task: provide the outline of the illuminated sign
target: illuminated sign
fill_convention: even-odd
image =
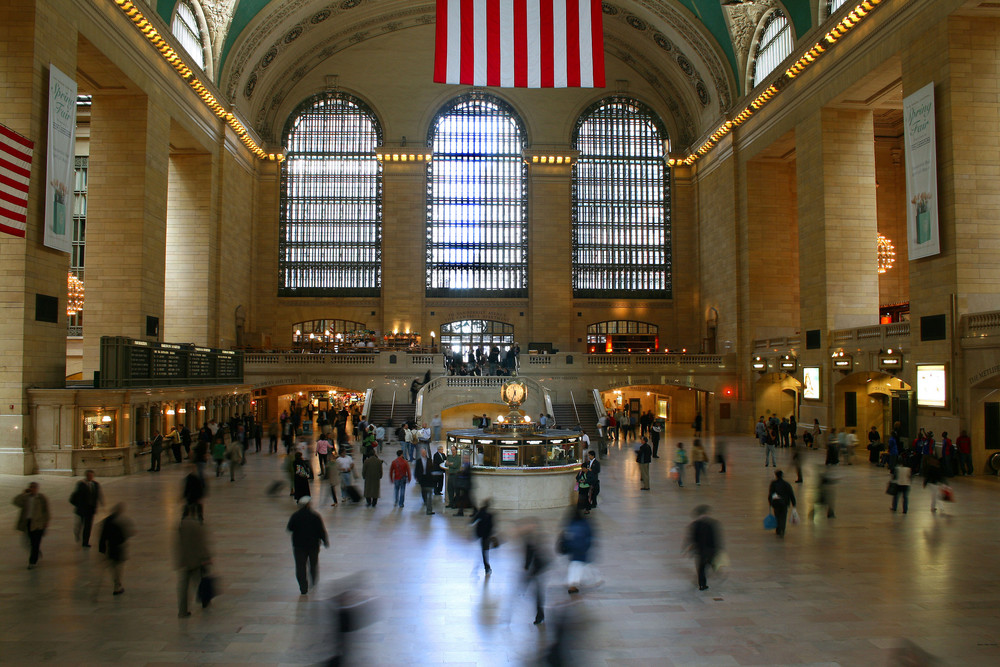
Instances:
[[[803,381],[804,385],[803,394],[803,399],[816,400],[820,399],[820,367],[803,367]]]
[[[917,406],[932,407],[946,407],[946,373],[944,365],[917,365]]]

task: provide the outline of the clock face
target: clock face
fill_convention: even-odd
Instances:
[[[520,383],[510,383],[504,385],[502,395],[505,401],[512,403],[521,403],[525,397],[526,393],[526,389],[524,385]]]

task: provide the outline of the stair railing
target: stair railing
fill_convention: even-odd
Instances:
[[[364,405],[362,409],[362,417],[365,421],[369,421],[370,412],[373,401],[373,389],[367,389],[365,394]]]
[[[572,390],[570,392],[571,400],[574,412],[576,416],[576,424],[582,428],[582,424],[578,409],[576,404],[575,397]]]

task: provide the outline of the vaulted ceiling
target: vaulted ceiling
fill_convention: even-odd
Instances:
[[[289,107],[300,101],[307,83],[325,73],[343,71],[346,53],[366,49],[386,52],[413,46],[412,55],[398,54],[402,58],[432,59],[436,0],[193,0],[201,8],[209,39],[215,82],[227,99],[265,138],[276,139]],[[659,95],[675,117],[676,139],[690,141],[734,106],[746,90],[746,68],[754,36],[763,16],[773,8],[781,8],[790,19],[797,39],[825,18],[826,0],[750,0],[727,6],[719,0],[604,0],[603,5],[606,56],[623,64]],[[178,0],[148,0],[169,26]]]

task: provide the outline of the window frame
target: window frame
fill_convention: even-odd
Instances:
[[[672,234],[671,187],[672,171],[666,163],[666,147],[669,137],[662,119],[653,109],[635,97],[616,94],[603,97],[583,111],[577,118],[571,141],[573,148],[581,151],[572,168],[571,220],[572,228],[572,286],[574,298],[584,299],[624,298],[672,299]],[[584,275],[594,264],[586,255],[600,251],[610,253],[605,263],[609,267],[604,275],[604,282],[612,282],[615,277],[620,281],[629,277],[614,269],[615,241],[609,241],[602,244],[581,242],[581,235],[585,228],[585,210],[581,205],[587,184],[581,172],[588,163],[611,165],[610,180],[617,181],[614,177],[615,160],[597,153],[591,158],[582,150],[580,133],[584,127],[601,110],[615,104],[633,107],[639,120],[650,124],[657,135],[655,155],[633,156],[629,161],[641,171],[643,167],[654,167],[661,171],[662,181],[656,185],[661,191],[661,199],[651,205],[661,207],[663,246],[654,250],[662,253],[661,282],[656,286],[654,263],[647,261],[641,264],[653,287],[640,288],[621,285],[602,287],[585,287]],[[639,234],[650,231],[651,224],[606,215],[603,223],[590,224],[596,234],[610,237],[623,231]],[[640,259],[636,254],[650,251],[648,244],[642,250],[631,245],[625,249],[633,254],[632,260],[621,259],[618,264],[626,266]],[[605,195],[603,201],[614,202],[618,197]],[[618,158],[617,162],[626,163],[624,159]],[[595,205],[592,209],[596,212],[600,207]],[[609,183],[599,187],[608,188]],[[632,173],[637,169],[626,169]],[[627,179],[631,184],[635,179]]]
[[[373,109],[361,99],[343,91],[324,91],[308,98],[299,104],[289,116],[282,135],[286,152],[281,168],[278,258],[278,297],[381,297],[384,173],[382,163],[376,158],[376,150],[383,142],[382,124]],[[316,285],[297,287],[288,287],[285,270],[296,267],[307,269],[310,264],[317,265],[320,261],[295,261],[284,259],[291,248],[309,248],[301,242],[287,240],[293,225],[309,224],[310,220],[289,221],[289,209],[293,199],[290,195],[290,169],[301,156],[329,156],[342,155],[352,159],[370,159],[374,172],[373,194],[364,196],[375,212],[374,220],[350,220],[361,237],[365,231],[373,231],[373,258],[333,263],[342,270],[350,270],[349,265],[353,263],[362,271],[373,271],[373,284],[345,286]],[[331,102],[351,104],[370,122],[371,152],[337,151],[295,151],[291,138],[302,117],[322,104]],[[346,227],[334,228],[336,238],[329,241],[351,250],[350,235],[351,229]],[[321,241],[312,241],[314,249],[324,249]],[[334,199],[337,193],[327,193],[326,199]],[[374,230],[365,230],[370,224]]]
[[[752,90],[765,81],[771,74],[777,70],[782,62],[791,55],[795,47],[795,36],[791,21],[780,8],[775,8],[762,18],[755,42],[753,56],[751,60],[748,85],[748,89]],[[782,19],[785,25],[765,42],[768,31],[774,23]],[[786,40],[789,48],[780,57],[771,55],[773,49],[780,47]],[[765,59],[765,65],[770,64],[770,68],[765,72],[759,74],[759,66],[762,58],[774,58],[773,63],[769,63]],[[787,35],[787,40],[782,39]]]
[[[472,91],[453,98],[443,105],[434,116],[428,129],[426,145],[432,152],[432,158],[427,165],[425,268],[425,294],[429,298],[527,298],[529,289],[528,276],[529,249],[528,242],[528,169],[522,154],[528,144],[525,124],[513,106],[498,96],[482,91]],[[469,165],[483,167],[501,160],[487,160],[491,156],[501,156],[512,163],[516,160],[520,193],[520,200],[509,198],[503,205],[494,205],[492,209],[504,212],[514,208],[518,213],[505,221],[489,220],[493,240],[479,241],[461,241],[457,239],[436,241],[436,232],[448,236],[446,222],[434,220],[435,207],[440,207],[448,199],[436,198],[436,189],[440,182],[435,178],[437,170],[446,171],[449,163],[465,163],[466,169],[461,172],[467,174]],[[448,153],[434,149],[440,124],[461,106],[477,102],[492,104],[517,129],[518,153],[489,153],[461,152]],[[435,284],[439,271],[456,270],[474,278],[484,272],[490,261],[505,268],[506,275],[516,275],[518,284],[451,288]],[[496,259],[485,261],[435,261],[435,252],[461,253],[462,245],[469,255],[492,256]],[[501,258],[504,254],[520,255],[520,262],[514,263]],[[511,181],[508,173],[499,183],[499,190]],[[512,234],[503,230],[513,224]],[[519,237],[512,242],[501,237]]]
[[[199,22],[199,13],[195,6],[195,0],[177,0],[170,26],[172,33],[186,53],[195,60],[194,64],[207,73],[209,61],[207,53],[210,49],[206,49],[207,36]],[[194,23],[193,27],[181,13],[182,7],[188,11]],[[184,29],[184,34],[177,32],[178,22]],[[196,52],[189,47],[198,47]],[[188,38],[192,40],[188,44]]]

